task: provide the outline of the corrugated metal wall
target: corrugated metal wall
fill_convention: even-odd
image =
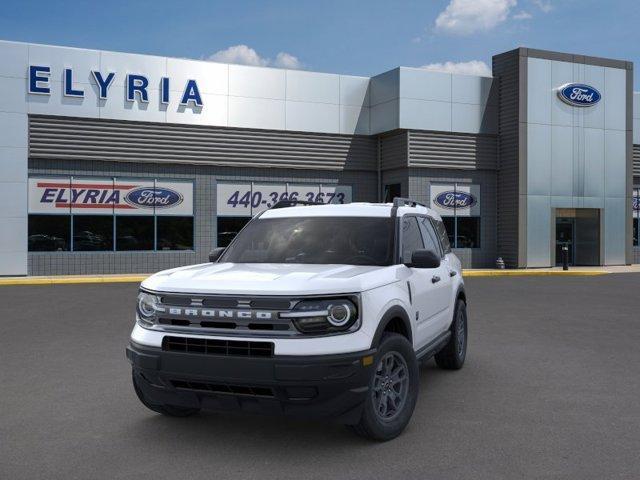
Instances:
[[[520,80],[519,50],[493,56],[493,73],[498,82],[499,96],[499,113],[498,130],[499,134],[498,147],[498,175],[497,228],[498,234],[497,239],[498,253],[509,267],[517,267],[519,259],[519,153],[520,144],[519,125]]]
[[[440,168],[474,170],[495,170],[497,166],[497,138],[493,135],[484,135],[460,133],[424,131],[410,130],[408,134],[409,152],[409,167],[416,167]]]
[[[640,145],[633,145],[633,176],[640,176]]]
[[[380,164],[381,170],[391,170],[401,168],[406,168],[408,165],[408,132],[403,130],[386,135],[380,136]]]
[[[242,167],[273,167],[324,170],[377,170],[377,141],[375,137],[242,129],[81,118],[38,116],[30,115],[29,120],[29,157],[66,160],[80,159],[90,160],[166,163],[179,163]]]

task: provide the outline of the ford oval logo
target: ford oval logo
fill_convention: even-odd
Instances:
[[[633,210],[636,211],[640,211],[640,196],[634,196],[632,202]]]
[[[569,105],[582,107],[595,105],[600,101],[601,95],[599,91],[593,87],[585,84],[573,83],[569,83],[558,88],[558,95],[561,100]]]
[[[464,192],[446,191],[439,194],[435,197],[434,202],[439,206],[446,209],[463,208],[469,208],[475,205],[477,202],[476,198],[472,195]]]
[[[183,202],[183,195],[171,189],[167,188],[140,187],[128,192],[125,197],[125,200],[129,205],[140,208],[166,208],[178,205]]]

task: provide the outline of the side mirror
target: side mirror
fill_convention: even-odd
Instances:
[[[216,263],[220,257],[224,252],[227,249],[224,247],[220,247],[213,249],[209,254],[209,262],[214,263]]]
[[[441,257],[431,250],[423,249],[413,251],[410,264],[405,264],[409,267],[418,268],[438,268],[441,263]]]

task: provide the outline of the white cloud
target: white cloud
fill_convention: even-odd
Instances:
[[[516,0],[451,0],[447,7],[438,16],[435,23],[436,30],[447,33],[462,35],[468,35],[477,32],[487,31],[492,29],[507,19],[511,9],[517,4]]]
[[[513,19],[518,20],[524,20],[531,19],[532,17],[532,15],[528,12],[523,10],[513,15]]]
[[[536,0],[532,0],[532,3],[538,7],[541,11],[545,13],[549,13],[554,8],[551,2],[552,1]]]
[[[451,73],[484,76],[491,76],[492,74],[490,67],[485,62],[477,60],[473,60],[465,62],[453,62],[449,61],[442,63],[433,63],[419,67],[427,70]]]
[[[302,65],[298,58],[288,53],[284,52],[277,53],[277,55],[273,65],[280,68],[291,69],[301,69]]]
[[[280,68],[293,69],[301,69],[303,66],[297,57],[285,52],[279,52],[274,60],[261,56],[252,48],[246,45],[240,44],[216,52],[208,57],[207,60],[223,63],[228,63],[255,66],[272,66]]]

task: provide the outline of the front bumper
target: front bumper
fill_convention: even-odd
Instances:
[[[262,413],[309,418],[332,418],[344,423],[356,423],[360,419],[363,403],[367,395],[374,362],[363,365],[363,358],[375,355],[375,349],[355,353],[311,356],[237,357],[162,351],[161,348],[142,346],[132,342],[125,350],[143,394],[152,404],[163,404],[219,411],[238,410],[255,413]]]

